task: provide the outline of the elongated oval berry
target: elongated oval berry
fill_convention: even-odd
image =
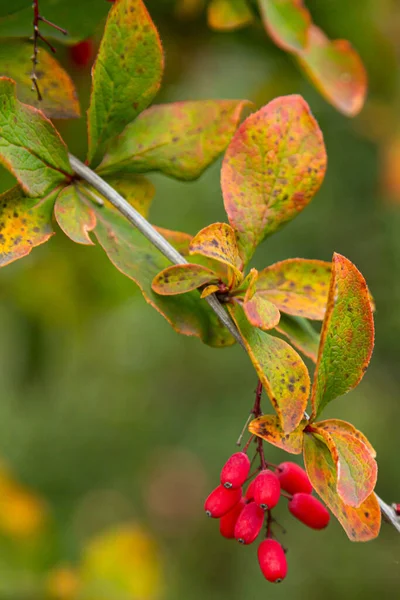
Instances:
[[[245,495],[245,499],[249,501],[254,500],[254,488],[255,480],[253,480],[249,485],[246,491]]]
[[[275,540],[271,539],[267,539],[262,541],[258,548],[258,559],[261,570],[264,576],[269,582],[278,583],[282,581],[287,576],[287,562],[283,547]]]
[[[234,539],[235,528],[238,518],[246,504],[245,498],[241,498],[238,504],[237,504],[227,513],[221,517],[220,522],[220,532],[222,536],[228,539]]]
[[[83,40],[69,47],[69,54],[72,61],[75,65],[82,68],[86,67],[91,63],[94,56],[94,46],[93,41],[89,38],[90,39]]]
[[[241,451],[232,455],[225,464],[221,472],[221,484],[228,488],[236,488],[241,487],[247,478],[250,470],[251,463],[247,455]]]
[[[257,537],[263,525],[265,513],[262,509],[253,502],[249,502],[242,510],[235,525],[234,536],[236,540],[243,544],[251,544]]]
[[[289,510],[296,518],[309,527],[317,530],[324,529],[328,524],[330,520],[330,514],[327,509],[317,498],[306,493],[296,493],[289,502]]]
[[[206,514],[210,517],[215,518],[220,518],[232,509],[240,500],[242,496],[242,488],[237,488],[230,490],[226,489],[224,486],[220,485],[212,491],[206,500],[205,507]]]
[[[311,494],[313,488],[305,470],[295,463],[291,462],[284,462],[279,465],[276,473],[280,482],[281,488],[292,495],[298,493],[306,493]]]
[[[278,503],[280,496],[280,491],[281,491],[279,479],[272,471],[266,469],[261,471],[254,481],[254,487],[253,492],[254,496],[254,500],[258,506],[264,510],[271,509]]]

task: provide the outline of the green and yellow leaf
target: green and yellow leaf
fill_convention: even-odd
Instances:
[[[244,27],[252,22],[254,18],[253,14],[248,4],[247,0],[211,0],[208,9],[207,18],[208,16],[208,24],[212,29],[220,31],[232,31]]]
[[[285,433],[282,428],[278,417],[271,415],[264,415],[253,420],[249,425],[249,432],[263,439],[269,443],[282,449],[291,454],[301,454],[303,447],[303,430],[307,423],[305,419],[302,420],[297,428],[290,433]]]
[[[294,52],[302,50],[306,48],[308,40],[308,32],[311,22],[311,17],[302,0],[258,0],[259,7],[265,28],[267,32],[276,45],[285,50]]]
[[[235,233],[231,227],[224,223],[215,223],[206,227],[196,234],[191,241],[189,250],[191,255],[200,255],[214,260],[228,266],[232,274],[230,285],[234,287],[243,280],[243,276],[241,270],[241,261],[236,241]]]
[[[328,420],[320,421],[315,424],[318,428],[326,431],[331,434],[346,434],[356,438],[362,442],[367,448],[372,457],[375,458],[376,456],[376,452],[368,439],[363,433],[358,430],[350,423],[342,420],[336,419],[326,419]]]
[[[258,277],[258,273],[255,272],[246,292],[243,304],[243,308],[248,321],[255,327],[265,330],[272,329],[278,325],[280,318],[280,313],[277,307],[261,295],[256,293],[256,284]]]
[[[323,180],[326,168],[326,154],[322,134],[307,104],[301,96],[294,95],[277,98],[261,109],[247,118],[236,132],[226,152],[222,167],[221,181],[225,207],[231,225],[236,231],[243,261],[248,263],[257,246],[264,238],[277,230],[293,218],[306,207],[319,188]]]
[[[58,224],[65,234],[74,242],[87,245],[92,245],[93,243],[88,233],[93,230],[96,224],[96,217],[94,211],[87,201],[82,196],[76,185],[70,185],[62,190],[58,196],[54,208],[54,215]]]
[[[318,333],[314,329],[310,323],[305,318],[291,316],[281,313],[279,324],[276,326],[276,330],[281,334],[288,338],[291,344],[294,346],[314,362],[317,361],[319,342],[320,338]]]
[[[146,177],[139,175],[122,174],[106,177],[105,179],[116,191],[124,197],[127,202],[132,206],[143,216],[147,218],[151,204],[155,194],[155,187]]]
[[[200,265],[187,263],[189,264],[175,265],[169,266],[154,277],[152,284],[153,291],[164,296],[183,294],[198,288],[217,279],[216,274],[209,269]]]

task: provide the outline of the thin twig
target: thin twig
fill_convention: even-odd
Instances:
[[[70,154],[69,157],[71,165],[77,175],[90,184],[121,212],[155,247],[174,264],[186,264],[187,262],[183,256],[156,230],[152,227],[150,223],[131,206],[119,193],[88,167],[82,163],[79,159]],[[218,317],[241,346],[246,350],[244,343],[238,330],[235,325],[214,294],[205,298]],[[400,519],[392,508],[378,496],[377,496],[384,519],[400,533]],[[258,392],[259,386],[256,387]],[[249,439],[252,440],[253,436]]]

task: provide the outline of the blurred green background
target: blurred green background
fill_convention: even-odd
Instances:
[[[285,509],[278,511],[288,532],[280,538],[288,548],[289,574],[284,584],[274,587],[265,582],[258,568],[255,547],[243,548],[218,536],[218,523],[204,518],[203,499],[218,482],[219,468],[231,453],[251,405],[257,377],[240,347],[218,350],[203,346],[198,340],[177,335],[160,315],[146,304],[134,283],[116,271],[100,248],[76,246],[58,231],[49,243],[34,250],[30,256],[3,269],[0,278],[0,456],[6,465],[0,473],[0,600],[71,598],[86,577],[98,583],[80,597],[92,600],[250,600],[264,597],[294,600],[400,598],[400,536],[385,524],[378,539],[368,544],[352,544],[335,520],[325,532],[313,532],[295,521]],[[387,157],[387,149],[400,138],[400,95],[399,91],[400,5],[396,0],[332,0],[307,2],[315,20],[332,38],[347,37],[361,54],[369,73],[369,99],[362,113],[352,121],[339,114],[318,95],[288,55],[274,47],[258,24],[230,34],[209,31],[201,2],[149,0],[145,3],[160,31],[166,54],[165,82],[156,102],[209,98],[249,98],[259,107],[280,94],[301,93],[308,101],[324,133],[329,159],[327,178],[312,204],[294,221],[260,247],[254,260],[257,268],[293,256],[329,260],[334,250],[348,256],[365,275],[376,301],[376,350],[366,377],[356,391],[334,402],[324,414],[348,420],[365,432],[377,450],[380,470],[377,491],[387,502],[400,501],[399,435],[400,281],[400,190],[386,182],[395,178],[400,162]],[[213,221],[226,220],[219,187],[220,160],[197,181],[186,185],[156,174],[151,176],[157,190],[150,216],[153,224],[193,233]],[[83,160],[86,151],[85,119],[55,123],[73,152]],[[73,66],[67,48],[58,45],[58,57],[75,79],[84,115],[87,106],[91,71]],[[0,191],[9,188],[13,180],[3,169],[0,174]],[[272,463],[284,460],[285,454],[271,447],[267,457]],[[93,37],[99,40],[101,24]]]

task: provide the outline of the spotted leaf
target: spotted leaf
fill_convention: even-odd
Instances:
[[[290,343],[303,353],[306,356],[315,362],[317,361],[319,342],[319,335],[305,318],[291,316],[281,313],[279,324],[276,326],[276,330],[289,339]]]
[[[152,283],[152,289],[158,294],[166,296],[186,293],[196,289],[206,284],[216,280],[216,274],[212,271],[200,265],[190,264],[174,265],[168,267],[158,274],[157,274]]]
[[[315,436],[307,433],[304,437],[304,461],[307,473],[314,488],[342,525],[351,541],[365,542],[377,537],[380,531],[381,515],[379,504],[374,492],[357,508],[345,504],[337,492],[337,484],[336,465],[326,444]]]
[[[224,223],[215,223],[201,230],[192,240],[190,244],[190,255],[201,255],[214,260],[228,266],[233,274],[232,281],[232,285],[236,286],[243,278],[241,270],[241,261],[235,237],[235,233],[231,227]]]
[[[253,277],[246,292],[243,304],[244,311],[249,322],[255,327],[265,330],[272,329],[278,325],[280,318],[280,313],[276,306],[259,294],[255,293],[256,286],[256,282],[258,278],[258,274],[256,271]]]
[[[93,243],[88,233],[96,226],[96,217],[92,208],[82,195],[76,185],[71,185],[61,190],[54,207],[54,214],[59,226],[68,237],[77,243],[89,245]]]
[[[276,45],[288,51],[298,51],[306,48],[308,40],[308,32],[311,22],[311,17],[302,0],[258,0],[259,7],[265,28],[268,33]]]
[[[159,89],[164,63],[161,43],[158,33],[142,0],[120,0],[111,7],[95,64],[92,70],[92,90],[88,116],[88,158],[90,163],[98,164],[111,140],[122,132],[125,126],[129,123],[150,104]]]
[[[243,260],[248,263],[257,246],[264,238],[280,228],[304,209],[318,190],[323,180],[326,168],[326,154],[322,134],[305,101],[298,95],[279,97],[247,118],[236,132],[226,152],[222,167],[221,181],[225,207],[231,225],[236,231]]]
[[[226,305],[240,332],[250,358],[261,381],[279,418],[284,433],[290,433],[296,429],[302,420],[307,405],[310,383],[307,369],[300,357],[291,346],[281,339],[272,336],[252,326],[248,321],[242,309],[237,303]]]
[[[248,4],[247,0],[211,0],[211,1],[208,7],[208,24],[212,29],[222,31],[229,31],[241,28],[247,25],[253,21],[253,14]]]
[[[307,422],[304,418],[295,430],[290,433],[285,433],[282,428],[278,417],[271,415],[264,415],[251,421],[249,428],[249,432],[280,448],[292,454],[301,454],[303,446],[303,431]]]
[[[313,408],[312,417],[315,418],[331,400],[346,393],[357,385],[362,378],[371,358],[374,341],[374,327],[372,309],[365,279],[353,264],[346,258],[338,254],[334,254],[330,287],[327,307],[322,329],[317,364],[315,372],[311,399]]]
[[[331,272],[331,263],[318,260],[297,259],[286,260],[273,264],[260,272],[255,284],[257,293],[277,306],[281,311],[293,315],[318,320],[323,320],[327,304]]]
[[[128,125],[123,132],[111,145],[98,170],[102,174],[117,172],[139,172],[160,171],[169,176],[185,180],[195,179],[225,150],[241,119],[242,112],[249,102],[232,100],[210,100],[208,101],[193,101],[153,106],[144,112],[133,122]]]
[[[52,214],[54,202],[60,189],[53,190],[48,196],[39,199],[26,197],[21,188],[17,186],[0,195],[0,266],[4,266],[29,254],[34,247],[44,243],[53,235],[52,220]]]

